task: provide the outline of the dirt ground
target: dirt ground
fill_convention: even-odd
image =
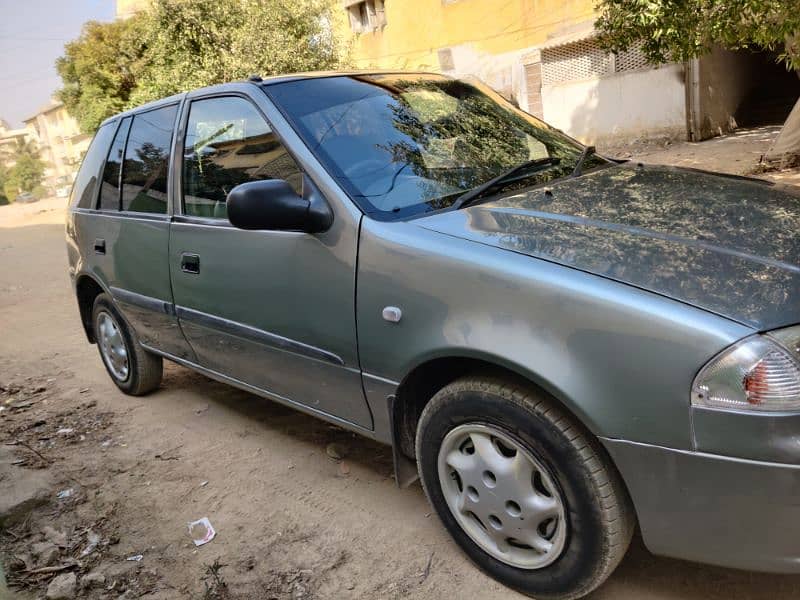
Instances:
[[[395,598],[512,598],[519,597],[476,570],[450,541],[430,509],[418,484],[401,491],[393,485],[390,449],[271,402],[212,381],[184,368],[167,363],[162,389],[146,398],[127,398],[116,389],[104,371],[95,347],[86,343],[68,281],[63,226],[63,200],[51,199],[27,206],[0,206],[0,434],[1,450],[13,454],[13,469],[49,475],[52,483],[43,504],[0,532],[0,556],[13,597],[42,598],[53,577],[76,573],[80,598],[256,598],[260,599]],[[727,570],[651,556],[637,537],[619,569],[592,597],[599,600],[754,599],[800,598],[800,578]],[[745,145],[735,136],[703,145],[676,144],[666,148],[636,149],[652,162],[675,162],[694,166],[752,168],[758,140]],[[186,523],[207,516],[217,531],[217,537],[202,547],[194,547]],[[334,442],[341,458],[332,458],[326,450]],[[796,173],[777,174],[784,179],[796,178]],[[70,489],[68,498],[56,495]]]

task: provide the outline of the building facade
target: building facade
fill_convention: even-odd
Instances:
[[[366,0],[341,0],[341,10],[346,12],[342,34],[350,37],[353,61],[358,68],[429,70],[458,76],[475,75],[525,109],[586,143],[617,144],[643,137],[701,139],[726,132],[740,125],[784,120],[799,92],[797,78],[784,78],[770,53],[716,51],[690,63],[653,67],[636,48],[618,55],[603,51],[596,42],[594,0]],[[773,110],[768,115],[760,98],[773,98]]]
[[[116,18],[119,19],[126,19],[132,16],[138,12],[147,8],[149,4],[149,0],[116,0],[115,8]]]
[[[46,164],[45,176],[43,184],[50,192],[55,192],[59,189],[70,185],[74,179],[83,156],[89,145],[92,137],[82,133],[75,119],[70,116],[61,101],[52,100],[32,116],[24,120],[26,130],[37,143],[41,158]]]
[[[11,128],[9,124],[4,120],[0,118],[0,163],[7,168],[12,167],[15,162],[13,157],[15,149],[19,143],[24,143],[34,139],[31,132],[26,128]],[[1,194],[3,189],[0,189]]]

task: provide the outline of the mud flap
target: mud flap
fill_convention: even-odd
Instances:
[[[393,464],[394,468],[396,485],[400,488],[407,488],[416,481],[419,477],[416,461],[409,458],[402,452],[399,440],[399,427],[397,422],[395,405],[396,397],[392,395],[387,398],[392,442]]]

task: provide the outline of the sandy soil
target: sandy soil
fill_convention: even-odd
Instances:
[[[86,343],[67,277],[63,227],[63,200],[49,200],[30,205],[0,207],[0,402],[0,440],[22,461],[16,469],[47,469],[56,481],[48,503],[32,512],[26,522],[0,532],[0,553],[9,581],[17,592],[42,595],[54,573],[34,573],[43,559],[33,553],[54,532],[42,532],[49,525],[65,539],[51,565],[84,578],[90,572],[104,575],[102,586],[81,590],[82,597],[101,598],[512,598],[519,597],[477,571],[448,538],[431,511],[418,484],[401,491],[394,486],[389,449],[273,403],[211,381],[182,367],[167,365],[161,390],[145,398],[129,398],[118,392],[105,373],[95,347]],[[621,600],[742,599],[800,598],[800,578],[732,571],[651,556],[637,537],[621,567],[592,598]],[[212,542],[195,549],[187,530],[187,522],[207,516],[218,532]],[[346,456],[339,461],[328,456],[326,446],[337,442]],[[69,498],[57,499],[57,491],[71,489]],[[81,556],[92,540],[98,540],[95,550]],[[139,562],[124,559],[142,554]]]
[[[716,138],[697,143],[685,142],[668,142],[656,143],[651,140],[635,142],[627,145],[598,148],[598,151],[621,158],[627,158],[653,164],[666,164],[717,171],[740,175],[748,175],[787,184],[800,185],[800,170],[794,169],[762,172],[758,162],[769,148],[780,130],[781,126],[766,126],[749,129],[741,129],[730,135]]]
[[[9,205],[0,206],[0,228],[4,228],[48,224],[63,224],[65,219],[65,212],[68,202],[67,198],[48,197],[34,203],[18,204],[14,203]]]

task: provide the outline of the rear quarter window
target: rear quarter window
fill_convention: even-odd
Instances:
[[[131,121],[131,117],[126,117],[121,120],[106,160],[100,184],[101,188],[99,206],[100,210],[109,210],[118,211],[120,207],[120,179],[122,162]]]
[[[106,123],[101,126],[96,133],[85,155],[72,188],[70,203],[71,207],[86,208],[94,208],[97,195],[99,175],[110,146],[116,127],[116,123]]]
[[[163,214],[167,213],[167,194],[168,172],[172,137],[177,111],[177,104],[135,114],[128,137],[122,176],[122,211],[128,211]]]

